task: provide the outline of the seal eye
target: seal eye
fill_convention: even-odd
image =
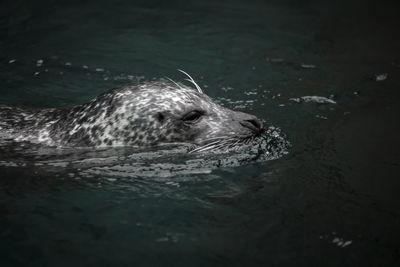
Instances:
[[[199,111],[197,110],[193,110],[184,115],[182,118],[183,121],[189,123],[194,123],[198,121],[204,113],[204,112]]]

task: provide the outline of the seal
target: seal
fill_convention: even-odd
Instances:
[[[186,79],[195,85],[196,89],[174,81],[162,79],[158,81],[137,83],[110,90],[100,95],[88,103],[67,109],[38,109],[15,107],[0,105],[0,130],[2,139],[11,139],[15,141],[26,141],[54,146],[80,147],[129,146],[152,146],[164,143],[188,143],[194,145],[194,151],[202,151],[233,146],[247,142],[261,135],[263,131],[263,125],[257,117],[246,113],[234,111],[217,104],[208,96],[202,90],[188,74],[182,71],[190,78]]]

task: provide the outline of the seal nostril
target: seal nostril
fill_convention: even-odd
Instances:
[[[256,127],[256,128],[261,130],[262,128],[262,124],[259,120],[255,119],[250,119],[252,120],[245,120],[250,123],[255,127]]]
[[[262,123],[257,119],[251,119],[247,120],[244,120],[239,123],[243,126],[253,131],[258,134],[262,133],[264,129]]]

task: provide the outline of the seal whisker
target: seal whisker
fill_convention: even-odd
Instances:
[[[198,147],[192,150],[191,152],[203,151],[203,150],[211,148],[222,143],[221,140],[219,140],[209,143],[206,144]]]
[[[221,142],[218,141],[214,141],[216,142],[209,143],[205,145],[201,146],[200,147],[200,148],[204,148],[219,144]]]
[[[214,146],[213,149],[219,149],[227,146],[224,144],[219,144],[221,145]]]
[[[196,88],[199,92],[199,93],[203,93],[202,89],[201,88],[188,73],[180,69],[176,69],[179,71],[187,76],[188,76],[189,79],[184,79],[187,81],[191,82]]]
[[[205,147],[198,147],[194,149],[189,151],[189,153],[193,153],[202,151],[204,148]]]
[[[231,137],[229,138],[226,136],[222,137],[218,137],[212,138],[210,139],[218,139],[214,141],[198,147],[190,151],[190,153],[198,152],[202,152],[207,151],[213,149],[218,149],[226,147],[229,148],[243,141],[240,138],[238,141],[237,137]],[[235,141],[236,139],[236,142],[232,142]]]
[[[212,145],[214,146],[203,147],[200,149],[194,152],[202,152],[210,150],[215,148],[218,146]]]
[[[213,144],[209,144],[202,146],[198,147],[190,151],[190,153],[201,151],[203,151],[212,147],[216,145],[217,144],[211,143]]]
[[[225,139],[229,137],[227,136],[220,136],[222,137],[217,137],[209,138],[202,141],[205,142],[215,140],[227,140]]]
[[[165,78],[172,82],[174,84],[180,89],[182,89],[182,87],[176,82],[172,79],[166,76],[165,77]]]

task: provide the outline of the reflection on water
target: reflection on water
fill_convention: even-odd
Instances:
[[[128,178],[159,178],[176,177],[193,174],[210,173],[213,169],[225,167],[232,167],[257,162],[263,162],[277,159],[288,153],[289,143],[276,127],[268,127],[263,135],[251,141],[241,145],[230,146],[209,150],[193,150],[191,144],[166,144],[155,147],[144,148],[132,147],[81,148],[48,147],[41,144],[34,144],[27,142],[18,142],[7,140],[0,141],[0,149],[2,156],[0,166],[11,168],[33,168],[37,171],[58,174],[63,173],[73,177],[78,175],[78,178],[95,177],[100,180],[105,177]]]
[[[86,102],[106,90],[134,81],[158,79],[166,76],[178,81],[182,77],[175,69],[187,70],[208,94],[224,106],[254,114],[268,125],[277,125],[292,144],[276,157],[260,159],[257,149],[223,154],[189,154],[178,148],[137,151],[118,149],[68,151],[23,144],[9,144],[1,146],[0,163],[0,266],[143,265],[149,266],[238,265],[252,266],[277,265],[397,266],[399,261],[399,172],[398,109],[400,65],[397,10],[390,2],[328,1],[233,1],[229,2],[201,1],[194,2],[102,1],[52,1],[30,2],[19,0],[0,2],[0,103],[41,107],[68,107]]]

